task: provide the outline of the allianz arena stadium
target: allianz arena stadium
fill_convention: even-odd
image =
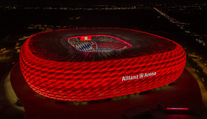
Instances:
[[[21,71],[27,83],[31,88],[33,90],[40,95],[52,99],[64,101],[87,101],[111,98],[137,93],[150,90],[156,88],[172,83],[182,74],[186,63],[186,55],[184,50],[181,45],[171,40],[159,36],[144,32],[130,29],[120,28],[91,28],[89,29],[86,28],[82,29],[73,29],[50,31],[35,34],[25,41],[20,52],[20,63]]]

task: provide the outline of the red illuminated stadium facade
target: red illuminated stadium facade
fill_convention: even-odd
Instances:
[[[45,97],[57,100],[68,101],[86,101],[103,99],[121,96],[149,90],[163,86],[173,82],[181,75],[184,69],[186,61],[186,55],[184,49],[177,43],[171,40],[159,36],[144,32],[130,29],[112,28],[92,28],[90,29],[74,29],[50,31],[36,34],[30,37],[22,46],[20,54],[20,65],[23,76],[30,87],[37,93]]]

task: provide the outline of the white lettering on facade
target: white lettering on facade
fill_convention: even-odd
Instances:
[[[137,75],[133,76],[124,76],[122,77],[122,81],[132,80],[137,79],[141,79],[145,77],[149,77],[157,75],[156,74],[156,72],[152,72],[150,73],[141,73]]]

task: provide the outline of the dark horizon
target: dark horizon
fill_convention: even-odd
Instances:
[[[0,0],[0,5],[35,5],[58,5],[62,6],[67,5],[128,5],[145,4],[174,4],[192,4],[201,3],[203,4],[207,2],[205,0],[201,0],[193,1],[192,0],[188,1],[184,1],[176,0],[172,1],[160,0],[140,0],[135,2],[129,1],[125,2],[116,0],[112,1],[106,0],[108,1],[87,1],[87,2],[84,0],[75,0],[71,1],[65,0],[55,0],[51,1],[47,0],[42,1],[40,0],[29,0],[25,1],[21,0],[2,0],[1,2]]]

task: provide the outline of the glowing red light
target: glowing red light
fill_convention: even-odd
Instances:
[[[103,99],[121,96],[135,93],[149,90],[163,86],[173,82],[181,75],[184,69],[186,62],[186,55],[184,49],[180,45],[175,42],[165,38],[163,39],[170,41],[177,46],[174,49],[160,53],[155,53],[151,55],[145,55],[137,57],[125,58],[113,60],[108,60],[89,62],[67,62],[48,60],[38,57],[31,52],[29,45],[31,39],[41,33],[38,33],[30,37],[23,45],[20,52],[20,65],[22,73],[26,81],[31,88],[37,93],[45,97],[58,100],[67,101],[87,101],[94,100]],[[137,32],[152,35],[160,38],[164,38],[159,36],[144,32],[134,30],[130,30]],[[83,39],[91,39],[92,35],[88,36],[83,36]],[[118,40],[126,43],[131,46],[133,46],[125,41],[121,39]],[[65,30],[58,30],[59,32]],[[145,72],[147,76],[145,78]],[[117,39],[119,38],[113,37]]]
[[[92,40],[91,36],[81,36],[80,39],[82,41],[88,41]]]
[[[167,108],[167,110],[188,110],[188,108]]]

